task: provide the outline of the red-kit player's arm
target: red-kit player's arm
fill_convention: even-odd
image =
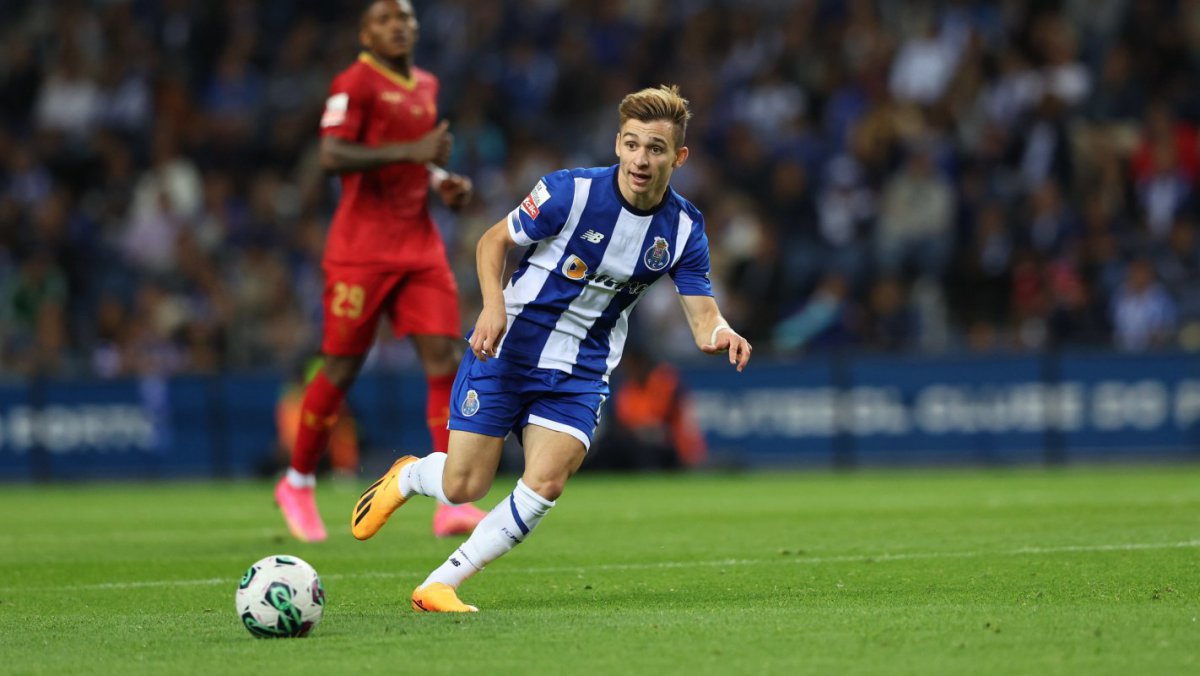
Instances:
[[[322,137],[319,153],[321,164],[325,170],[335,173],[363,171],[385,165],[403,162],[423,163],[430,162],[446,162],[453,138],[448,134],[448,123],[443,121],[422,137],[412,142],[369,146],[359,142],[365,119],[370,109],[370,92],[347,72],[334,80],[321,122]]]

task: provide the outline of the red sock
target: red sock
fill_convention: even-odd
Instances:
[[[307,386],[301,410],[299,429],[290,466],[298,472],[305,474],[313,474],[322,456],[327,448],[331,430],[337,421],[339,409],[345,394],[328,380],[322,370]]]
[[[451,390],[455,379],[455,373],[446,375],[427,378],[427,423],[431,435],[434,451],[445,453],[448,449],[449,430],[447,428]]]

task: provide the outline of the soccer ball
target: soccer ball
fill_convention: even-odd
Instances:
[[[250,566],[241,579],[235,597],[237,615],[250,633],[258,638],[305,637],[320,621],[324,610],[325,596],[323,586],[315,569],[300,558],[286,555],[277,555],[264,558]]]

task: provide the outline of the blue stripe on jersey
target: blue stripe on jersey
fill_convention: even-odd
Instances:
[[[510,284],[515,284],[525,273],[528,269],[528,264],[530,259],[535,253],[540,245],[536,244],[527,248],[511,278],[510,279]]]
[[[576,375],[607,377],[610,370],[608,364],[610,353],[613,347],[614,334],[613,329],[622,318],[627,318],[626,311],[632,307],[641,297],[630,294],[619,294],[616,302],[611,304],[593,326],[586,339],[580,344],[576,366],[571,372]],[[625,337],[623,330],[619,338],[620,344],[616,349],[623,349]],[[591,364],[603,364],[604,368],[598,372]]]

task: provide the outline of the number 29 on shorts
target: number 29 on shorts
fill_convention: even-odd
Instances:
[[[354,320],[360,317],[363,311],[365,300],[365,291],[361,285],[336,282],[333,288],[333,296],[330,307],[331,313],[336,317],[343,317]]]

